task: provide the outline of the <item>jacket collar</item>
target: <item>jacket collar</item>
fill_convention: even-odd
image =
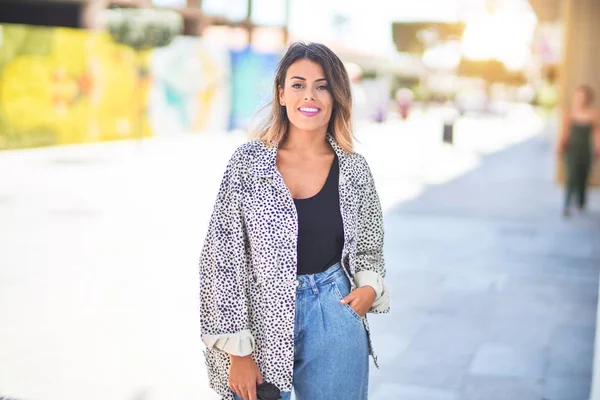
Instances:
[[[340,161],[340,162],[346,158],[348,154],[348,152],[341,147],[336,140],[332,135],[328,133],[326,137],[326,139],[328,142],[332,147],[337,156]]]

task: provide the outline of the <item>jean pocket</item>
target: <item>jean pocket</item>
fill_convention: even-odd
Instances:
[[[363,318],[348,304],[340,304],[353,318],[362,324],[363,322]],[[340,289],[337,282],[333,282],[332,284],[334,295],[335,293],[336,298],[340,301],[345,297]],[[349,294],[348,290],[344,290],[344,292],[348,292]]]

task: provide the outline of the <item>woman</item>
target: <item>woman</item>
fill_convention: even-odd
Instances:
[[[205,354],[211,387],[226,399],[256,400],[256,385],[266,381],[281,389],[283,400],[290,399],[292,386],[298,400],[359,400],[368,398],[368,354],[373,354],[368,332],[366,312],[383,313],[388,311],[389,296],[383,282],[385,271],[383,255],[383,218],[379,200],[369,168],[364,158],[353,151],[351,124],[351,92],[349,79],[341,60],[325,45],[296,43],[291,45],[278,66],[274,84],[274,98],[269,118],[255,135],[257,139],[239,147],[230,160],[220,187],[200,261],[201,321],[202,338],[207,347]]]
[[[570,216],[572,199],[575,194],[577,198],[577,207],[583,211],[586,206],[587,185],[593,159],[593,153],[600,154],[600,125],[597,111],[591,108],[594,100],[594,92],[589,86],[580,86],[573,95],[571,110],[564,115],[562,127],[558,144],[559,155],[565,159],[566,167],[565,201],[563,215]]]

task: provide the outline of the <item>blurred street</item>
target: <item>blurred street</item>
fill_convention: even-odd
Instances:
[[[600,193],[592,190],[588,214],[561,218],[562,190],[554,181],[553,139],[545,122],[524,105],[510,110],[506,116],[466,117],[457,120],[454,146],[442,145],[442,110],[418,111],[407,121],[392,119],[383,124],[365,123],[357,126],[358,151],[365,155],[373,170],[386,215],[386,253],[392,301],[392,313],[369,318],[382,369],[372,371],[370,400],[587,400],[592,366],[600,256]],[[0,394],[22,400],[210,400],[218,398],[208,389],[198,325],[198,258],[220,179],[231,152],[246,139],[241,134],[216,132],[197,135],[170,135],[135,141],[110,142],[1,152],[0,159],[0,348]]]

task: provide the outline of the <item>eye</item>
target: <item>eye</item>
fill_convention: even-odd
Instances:
[[[322,85],[317,88],[320,90],[329,90],[329,86],[327,85]]]
[[[303,86],[299,83],[296,83],[292,85],[292,88],[297,89],[303,88],[301,87]]]

